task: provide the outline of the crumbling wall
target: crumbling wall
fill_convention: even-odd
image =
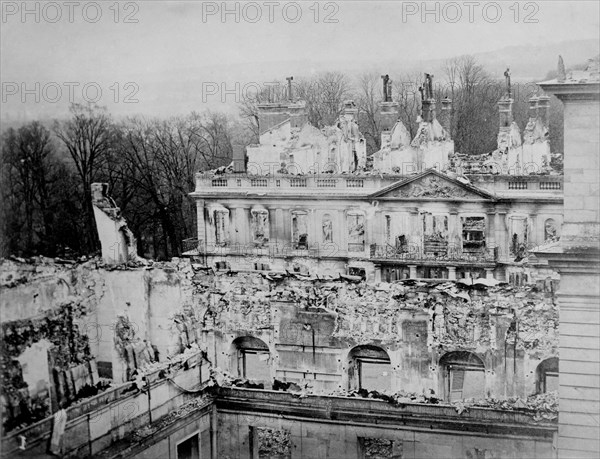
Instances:
[[[72,349],[60,365],[70,368],[95,358],[101,375],[110,375],[116,383],[153,368],[159,362],[191,348],[203,350],[212,365],[236,378],[245,378],[238,372],[236,338],[248,337],[261,339],[268,347],[271,383],[283,382],[296,390],[344,394],[350,387],[351,350],[362,345],[376,346],[388,354],[391,367],[391,392],[443,395],[443,373],[439,367],[441,356],[453,351],[472,352],[485,364],[485,395],[493,397],[525,396],[535,392],[535,369],[542,360],[557,355],[558,317],[554,298],[555,284],[541,280],[537,285],[511,286],[503,284],[495,287],[457,282],[433,283],[406,281],[391,283],[364,282],[357,275],[338,278],[311,277],[302,273],[250,272],[220,272],[180,259],[167,263],[107,266],[95,260],[70,265],[42,264],[33,269],[31,264],[6,262],[2,266],[3,291],[31,315],[26,325],[27,330],[36,324],[38,311],[47,310],[43,323],[54,323],[52,317],[73,317],[72,323],[64,324],[77,338],[82,348]],[[47,342],[60,344],[65,337],[53,335],[50,331],[33,335],[9,354],[17,360],[30,344]],[[56,298],[47,292],[36,297],[32,292],[49,290],[48,279],[53,277],[66,285],[64,290],[54,290]],[[17,320],[8,320],[2,326],[11,330],[20,325]],[[32,305],[41,296],[46,304]]]

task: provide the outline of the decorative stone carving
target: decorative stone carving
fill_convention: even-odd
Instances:
[[[408,198],[415,197],[448,198],[461,197],[465,197],[469,194],[467,190],[451,182],[442,179],[436,176],[432,175],[410,183],[403,187],[392,192],[387,196]]]

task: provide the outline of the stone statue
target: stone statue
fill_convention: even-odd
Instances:
[[[421,93],[423,99],[423,93],[422,89],[424,89],[425,93],[425,98],[427,99],[431,99],[434,97],[433,92],[433,75],[428,73],[425,73],[425,81],[423,87],[419,89]]]
[[[507,94],[508,98],[511,98],[512,94],[511,85],[510,73],[510,69],[508,67],[504,73],[507,89]]]
[[[381,76],[381,77],[383,81],[383,101],[386,102],[391,102],[392,100],[391,85],[391,81],[388,74],[384,75]]]
[[[563,59],[561,55],[560,56],[559,54],[557,74],[558,73],[557,77],[557,81],[562,82],[566,81],[566,72],[564,63]]]

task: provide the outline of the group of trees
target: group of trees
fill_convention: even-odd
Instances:
[[[106,182],[138,240],[138,252],[147,257],[166,259],[181,254],[183,239],[195,236],[195,210],[188,194],[194,187],[194,172],[230,164],[233,145],[246,145],[258,141],[258,104],[269,101],[287,100],[289,96],[286,83],[246,96],[240,105],[241,120],[218,113],[209,112],[165,119],[135,118],[117,122],[102,107],[72,105],[69,119],[46,124],[34,122],[4,131],[1,147],[1,208],[2,238],[0,242],[0,255],[63,255],[71,251],[75,254],[92,254],[100,248],[94,221],[90,185],[95,182]],[[472,57],[464,56],[448,61],[443,73],[435,78],[434,92],[439,114],[442,98],[452,98],[451,133],[457,152],[471,154],[486,153],[495,150],[498,127],[498,101],[506,92],[506,82],[495,79]],[[340,72],[327,72],[313,77],[297,79],[293,84],[294,97],[306,101],[309,122],[320,128],[334,123],[341,113],[346,100],[353,99],[359,111],[358,125],[366,140],[369,154],[380,149],[379,103],[382,99],[382,82],[380,74],[366,73],[354,80]],[[419,88],[423,83],[423,74],[413,73],[393,77],[393,100],[399,103],[400,117],[412,136],[416,134],[421,98]],[[535,85],[521,85],[513,106],[515,120],[523,130],[528,118],[528,99],[535,91]],[[552,97],[551,104],[550,132],[553,151],[562,151],[562,105]]]
[[[152,258],[165,259],[181,254],[183,239],[194,235],[195,210],[187,194],[194,189],[194,172],[215,168],[230,163],[233,137],[243,135],[241,126],[226,116],[218,113],[192,114],[163,120],[135,118],[116,123],[104,108],[73,104],[69,119],[46,126],[36,121],[17,128],[10,128],[4,133],[1,154],[2,174],[1,187],[2,254],[62,256],[92,254],[100,248],[92,208],[91,183],[105,181],[138,240],[138,253]]]

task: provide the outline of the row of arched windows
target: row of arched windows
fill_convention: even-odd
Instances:
[[[448,401],[485,398],[485,364],[475,353],[463,351],[445,353],[439,360],[440,375],[443,381],[443,398]],[[392,367],[388,353],[380,347],[372,345],[362,345],[353,348],[349,353],[347,365],[348,379],[348,390],[359,389],[386,391],[391,389]],[[236,354],[238,375],[249,380],[265,381],[271,379],[270,354],[267,344],[257,338],[247,336],[235,339],[233,343]],[[536,371],[536,393],[558,390],[558,358],[549,358],[539,364]]]

